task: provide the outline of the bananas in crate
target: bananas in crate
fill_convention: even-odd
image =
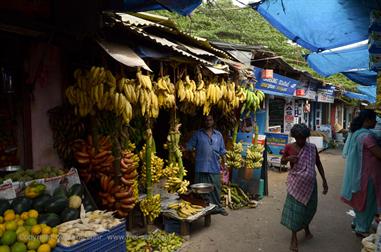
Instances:
[[[110,141],[108,137],[102,136],[98,139],[98,148],[97,150],[93,142],[93,138],[90,134],[86,141],[82,139],[79,139],[74,142],[74,150],[75,148],[74,156],[80,167],[79,173],[82,178],[86,183],[93,179],[96,174],[105,173],[105,174],[109,173],[113,171],[113,167],[114,157],[111,150],[112,146]]]
[[[159,107],[162,108],[168,109],[176,107],[175,87],[173,83],[172,84],[169,76],[166,76],[158,78],[156,85],[156,92],[157,94]]]
[[[172,203],[168,205],[168,209],[171,209],[176,210],[177,215],[181,218],[184,219],[185,219],[202,211],[203,207],[198,205],[194,205],[187,201],[181,200],[178,202]]]
[[[160,158],[153,153],[151,153],[151,175],[152,183],[157,183],[163,176],[164,160]],[[140,159],[142,163],[141,177],[140,181],[144,186],[146,183],[146,146],[145,144],[139,154]]]
[[[245,163],[245,167],[249,169],[258,169],[262,167],[263,160],[263,156],[264,146],[260,144],[252,144],[248,149],[247,147]]]
[[[226,154],[227,163],[229,168],[231,168],[240,169],[242,166],[243,159],[241,154],[243,150],[243,148],[242,143],[234,143],[233,146],[232,150],[228,150]]]
[[[114,179],[110,176],[102,175],[100,179],[100,183],[102,191],[98,193],[101,199],[101,202],[104,207],[109,210],[116,210],[119,217],[126,217],[131,210],[133,209],[136,204],[138,197],[138,183],[136,182],[131,185],[126,185],[122,183],[119,183]]]
[[[160,215],[161,211],[161,201],[160,194],[157,194],[151,197],[146,197],[140,201],[140,208],[144,216],[148,217],[148,219],[152,222]]]

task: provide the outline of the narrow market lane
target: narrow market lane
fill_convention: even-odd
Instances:
[[[225,217],[221,216],[212,216],[212,225],[208,228],[202,228],[202,222],[197,223],[192,226],[192,232],[191,239],[184,247],[182,251],[187,252],[196,251],[200,252],[223,251],[255,251],[276,252],[288,251],[290,232],[280,224],[280,219],[281,211],[286,195],[286,188],[285,184],[287,173],[279,173],[275,171],[269,171],[270,196],[261,201],[261,205],[256,209],[246,209],[235,211],[229,211],[229,216]],[[325,169],[327,178],[330,188],[328,195],[323,196],[319,187],[319,200],[318,211],[311,225],[311,230],[314,235],[313,239],[308,241],[304,241],[302,232],[298,236],[300,243],[300,251],[305,252],[334,252],[338,251],[353,252],[357,252],[361,250],[361,240],[357,238],[352,232],[350,227],[351,217],[345,213],[350,209],[339,201],[339,191],[340,191],[344,162],[338,151],[333,150],[329,150],[321,154],[321,158]],[[319,186],[322,184],[319,176],[318,180]]]

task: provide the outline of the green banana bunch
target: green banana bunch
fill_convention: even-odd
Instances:
[[[176,251],[181,248],[183,242],[182,238],[173,233],[169,234],[163,231],[156,231],[151,233],[146,237],[127,237],[127,241],[126,244],[127,248],[127,252],[150,252],[154,251],[167,252],[172,252]]]
[[[234,143],[233,145],[233,149],[227,151],[226,156],[228,167],[238,169],[240,169],[242,166],[243,159],[241,155],[243,148],[242,143]]]
[[[152,183],[158,183],[163,176],[164,175],[163,170],[164,164],[164,160],[160,158],[153,153],[151,153],[151,169]],[[146,145],[144,145],[142,149],[139,153],[139,155],[142,165],[140,182],[144,185],[145,185],[146,181],[146,158],[145,160],[146,152]]]

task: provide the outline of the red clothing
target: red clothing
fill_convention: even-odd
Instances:
[[[288,144],[286,145],[284,150],[283,157],[293,156],[297,156],[299,153],[299,152],[296,148],[294,143],[290,144]],[[317,149],[316,150],[316,163],[320,162],[320,157],[319,157]],[[294,164],[293,165],[290,161],[290,165],[291,169],[293,168]]]
[[[365,210],[366,205],[368,181],[371,179],[375,187],[377,206],[378,209],[381,210],[381,161],[374,156],[371,152],[370,149],[377,145],[376,139],[373,136],[369,135],[364,138],[363,143],[362,171],[361,174],[361,190],[358,192],[352,194],[352,199],[349,201],[342,198],[343,201],[351,206],[358,211],[361,212]]]

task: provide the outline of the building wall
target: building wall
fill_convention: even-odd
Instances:
[[[33,169],[38,169],[46,165],[50,165],[60,167],[61,163],[53,147],[53,141],[52,132],[49,125],[49,118],[47,112],[50,109],[58,105],[62,104],[62,84],[63,80],[61,59],[59,49],[45,44],[34,44],[31,49],[30,58],[26,64],[26,68],[29,75],[29,82],[32,83],[37,74],[37,79],[31,103],[31,117],[32,139],[33,163]],[[41,64],[42,55],[45,55],[43,63]]]

